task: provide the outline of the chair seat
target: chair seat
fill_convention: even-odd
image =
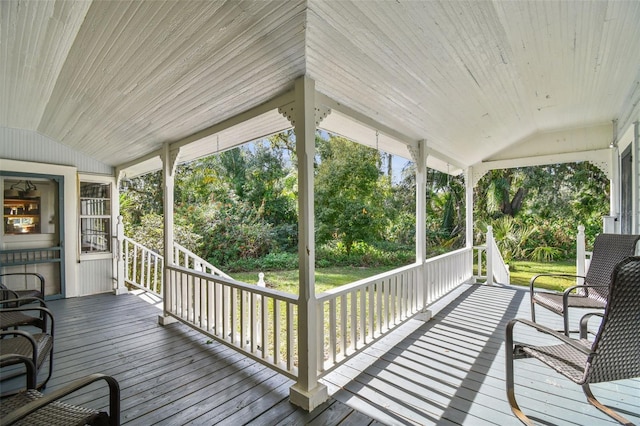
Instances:
[[[532,298],[534,302],[551,310],[560,314],[564,314],[563,299],[563,294],[559,293],[541,292],[535,292]],[[596,309],[603,309],[607,306],[605,302],[589,297],[577,295],[569,295],[569,307]]]
[[[516,351],[521,351],[527,354],[527,356],[540,360],[558,372],[576,383],[580,384],[584,382],[585,378],[585,366],[587,362],[588,355],[567,344],[556,344],[558,345],[543,346],[516,345]],[[587,348],[591,348],[591,343],[585,339],[579,341]]]
[[[4,311],[0,313],[0,329],[5,329],[12,328],[17,326],[32,325],[38,327],[42,324],[43,320],[39,317],[31,315],[28,315],[19,311]]]
[[[18,294],[19,298],[29,298],[34,297],[42,299],[44,299],[44,295],[39,290],[33,289],[29,289],[25,290],[13,290]]]
[[[56,401],[49,404],[30,414],[26,417],[14,424],[19,425],[49,425],[53,426],[60,425],[109,425],[109,418],[108,413],[86,408],[72,405]],[[3,400],[0,406],[0,413],[2,417],[34,400],[43,397],[43,394],[35,390],[32,389]]]
[[[29,341],[23,337],[14,337],[12,338],[6,338],[1,340],[0,349],[0,355],[17,354],[32,358],[32,347]],[[53,338],[50,334],[39,333],[37,334],[32,334],[33,339],[35,340],[38,352],[38,358],[35,366],[39,369],[49,354],[53,345]]]

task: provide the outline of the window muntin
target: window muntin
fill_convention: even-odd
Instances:
[[[111,184],[88,182],[80,182],[80,240],[82,253],[102,253],[111,251]]]

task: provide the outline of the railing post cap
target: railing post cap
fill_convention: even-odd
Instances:
[[[585,228],[585,226],[583,225],[578,225],[578,231],[582,233],[584,232]]]

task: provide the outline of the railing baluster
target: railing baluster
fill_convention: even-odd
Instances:
[[[357,342],[357,332],[358,328],[357,317],[357,293],[358,292],[354,291],[349,294],[350,302],[350,327],[351,347],[356,351],[358,347]]]
[[[367,330],[366,317],[367,319],[366,313],[367,307],[366,300],[367,288],[362,288],[359,290],[360,296],[360,322],[359,333],[360,335],[359,340],[365,345],[367,342],[367,338],[366,334]]]
[[[340,344],[341,348],[341,353],[342,357],[346,357],[347,349],[347,338],[348,334],[347,325],[347,294],[343,294],[340,298],[340,338],[341,342]]]
[[[273,362],[276,366],[280,363],[281,357],[281,349],[280,347],[281,339],[280,335],[281,331],[280,320],[281,322],[280,313],[280,304],[277,300],[273,300],[274,307],[273,312],[273,346],[274,346],[273,350],[274,356]]]
[[[336,299],[332,297],[329,301],[329,355],[333,364],[337,362],[337,343],[336,304]]]
[[[267,354],[268,340],[268,314],[267,297],[262,296],[260,301],[261,307],[261,350],[262,354],[261,356],[264,360]]]

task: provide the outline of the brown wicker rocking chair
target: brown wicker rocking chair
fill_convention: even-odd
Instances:
[[[636,252],[640,239],[640,235],[608,234],[600,234],[595,239],[590,266],[584,280],[584,284],[570,287],[563,292],[539,291],[535,289],[535,281],[541,277],[556,277],[577,278],[577,275],[557,274],[540,274],[533,277],[530,282],[531,320],[536,323],[535,310],[536,304],[564,317],[564,333],[569,337],[569,308],[605,309],[607,301],[611,274],[616,264],[628,257],[640,254]]]
[[[632,423],[610,408],[605,406],[596,399],[589,386],[592,383],[606,382],[640,377],[640,333],[638,329],[640,317],[640,257],[629,257],[618,264],[614,269],[612,276],[608,303],[604,314],[589,313],[583,317],[580,324],[580,339],[572,339],[560,333],[543,326],[524,319],[515,319],[508,322],[506,336],[506,384],[508,400],[515,415],[525,424],[532,424],[530,420],[520,409],[515,398],[513,361],[520,358],[535,358],[581,386],[589,402],[597,408],[623,424],[631,425]],[[540,346],[518,343],[514,345],[513,331],[515,324],[525,324],[558,339],[559,343],[548,346]],[[587,340],[587,324],[589,317],[600,314],[603,318],[593,343]]]
[[[29,357],[32,361],[36,368],[36,376],[48,357],[49,363],[46,379],[34,386],[38,389],[43,389],[50,378],[53,370],[54,320],[53,314],[49,309],[39,306],[27,305],[22,307],[0,308],[0,355],[16,354]],[[0,374],[0,381],[8,380],[16,376],[14,374]],[[9,302],[20,301],[27,299],[41,300],[36,298],[11,299]],[[29,316],[28,312],[35,313]],[[14,305],[19,303],[10,303]]]
[[[23,364],[26,368],[27,390],[9,398],[3,399],[0,403],[0,424],[5,425],[20,424],[61,426],[72,425],[118,426],[120,422],[120,391],[118,382],[112,377],[101,374],[94,374],[77,380],[49,394],[44,395],[36,390],[36,373],[34,364],[29,358],[13,354],[0,356],[0,368],[8,365]],[[105,380],[109,388],[109,413],[101,411],[60,402],[60,399],[70,394],[82,391],[85,387],[100,380]]]
[[[15,272],[13,273],[6,273],[0,274],[0,300],[9,299],[38,298],[44,300],[45,296],[45,279],[41,274],[32,272]],[[15,283],[18,285],[6,285],[10,281]],[[25,303],[19,302],[17,306],[24,304]]]

